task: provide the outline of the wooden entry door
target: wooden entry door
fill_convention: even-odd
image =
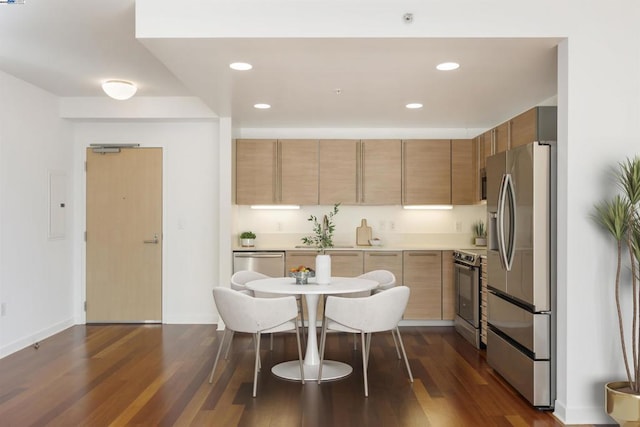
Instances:
[[[86,199],[87,234],[86,242],[86,323],[162,322],[162,148],[122,148],[116,153],[99,153],[87,148]]]

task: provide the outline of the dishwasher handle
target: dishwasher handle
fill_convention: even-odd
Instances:
[[[281,258],[285,255],[281,253],[267,253],[269,254],[261,253],[245,252],[243,253],[236,253],[235,252],[234,257],[239,258]]]

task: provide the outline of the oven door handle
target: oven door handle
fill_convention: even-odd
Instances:
[[[473,271],[474,269],[474,267],[468,266],[464,264],[456,263],[454,263],[454,267],[459,269],[463,269],[469,271]]]

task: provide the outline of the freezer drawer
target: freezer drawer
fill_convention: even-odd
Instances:
[[[531,354],[532,358],[539,360],[550,358],[550,344],[551,340],[550,319],[550,314],[546,313],[532,313],[502,298],[496,294],[490,292],[488,296],[488,323],[527,349]]]
[[[534,361],[521,352],[491,330],[488,330],[487,359],[490,366],[503,377],[534,406],[541,407],[551,407],[553,403],[551,395],[551,370],[550,361]]]
[[[273,277],[283,277],[285,274],[285,252],[268,252],[233,252],[233,272],[244,270],[254,271]]]

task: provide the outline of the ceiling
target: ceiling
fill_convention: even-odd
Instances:
[[[518,113],[553,98],[556,94],[556,46],[560,40],[548,38],[514,39],[337,38],[327,39],[135,39],[134,0],[113,0],[98,2],[74,0],[29,0],[23,5],[0,5],[0,70],[33,84],[62,97],[104,97],[99,83],[109,78],[131,80],[139,86],[138,97],[181,96],[199,96],[218,116],[232,116],[234,126],[246,128],[278,127],[423,128],[489,128]],[[461,63],[460,69],[448,72],[437,71],[434,66],[445,60]],[[251,62],[254,69],[243,72],[229,70],[228,64],[235,61]],[[410,111],[404,107],[408,102],[421,102],[425,107]],[[271,104],[270,110],[256,110],[253,105],[259,102]]]

